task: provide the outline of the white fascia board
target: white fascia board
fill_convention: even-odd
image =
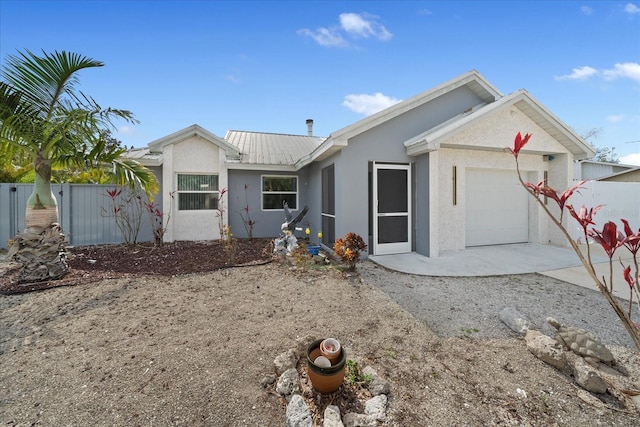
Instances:
[[[562,121],[539,102],[526,90],[523,89],[515,93],[517,94],[511,103],[515,104],[520,101],[526,102],[528,106],[540,114],[544,120],[548,122],[557,129],[567,138],[566,142],[559,141],[566,147],[568,151],[574,154],[574,159],[579,160],[593,157],[596,151],[581,137]],[[575,149],[569,145],[569,142],[573,144]],[[581,152],[576,153],[576,149]]]
[[[282,165],[260,164],[252,164],[240,163],[224,162],[228,170],[240,170],[255,171],[288,172],[295,172],[299,169],[292,165]]]
[[[139,159],[131,159],[135,161],[146,167],[157,167],[162,166],[162,158],[158,159],[146,159],[143,158]]]
[[[148,146],[150,150],[161,150],[164,146],[177,143],[193,136],[199,136],[208,141],[216,145],[226,152],[227,157],[234,158],[239,158],[240,153],[237,148],[226,141],[207,130],[196,124],[193,125],[151,142]]]
[[[314,161],[323,159],[333,154],[348,145],[348,140],[368,130],[403,114],[440,96],[465,85],[475,82],[490,99],[495,100],[502,98],[503,94],[474,69],[462,75],[450,80],[370,116],[337,131],[333,133],[315,150],[308,156],[303,157],[296,163],[296,167],[300,168]]]
[[[311,163],[328,157],[339,151],[348,145],[347,139],[336,139],[330,136],[324,142],[309,154],[299,159],[294,166],[295,170],[298,170]]]
[[[407,150],[407,155],[415,156],[440,149],[440,140],[450,136],[466,127],[470,123],[477,118],[481,111],[487,112],[484,109],[487,104],[482,103],[473,107],[471,110],[456,116],[408,140],[403,143]],[[497,101],[489,105],[493,106],[499,102]]]
[[[502,97],[502,93],[487,81],[477,71],[472,70],[456,78],[450,80],[408,99],[359,121],[338,131],[333,134],[334,137],[340,139],[348,139],[403,114],[440,96],[472,82],[475,82],[495,100]]]
[[[566,141],[558,141],[565,146],[568,151],[579,157],[591,157],[595,154],[589,154],[594,151],[573,131],[532,97],[526,90],[521,89],[477,110],[466,116],[440,127],[435,128],[405,142],[407,149],[407,154],[413,156],[419,155],[439,147],[442,141],[451,137],[465,129],[477,120],[490,114],[513,105],[517,107],[516,103],[523,102],[549,124],[559,130],[561,134],[565,136]],[[529,117],[534,121],[544,128],[544,124],[540,123],[536,117]],[[583,153],[575,153],[575,148]]]

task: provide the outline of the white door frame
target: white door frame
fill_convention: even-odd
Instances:
[[[411,252],[412,248],[412,209],[411,164],[402,164],[374,163],[373,168],[373,198],[372,202],[373,218],[373,254],[378,255],[404,253]],[[405,170],[407,173],[407,208],[406,212],[401,211],[382,213],[378,212],[378,170]],[[379,217],[406,217],[407,225],[407,240],[402,242],[384,243],[378,243],[379,228],[378,221]]]

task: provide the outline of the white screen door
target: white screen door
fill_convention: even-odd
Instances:
[[[379,255],[411,252],[411,173],[410,165],[380,164],[374,164],[373,192],[374,196],[373,204],[374,220],[374,254]]]

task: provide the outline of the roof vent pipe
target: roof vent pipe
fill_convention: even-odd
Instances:
[[[314,123],[313,119],[307,119],[306,122],[307,128],[307,132],[308,136],[313,136],[313,123]]]

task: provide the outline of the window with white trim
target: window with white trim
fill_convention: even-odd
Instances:
[[[262,176],[262,210],[283,210],[283,201],[286,201],[291,210],[297,209],[298,191],[298,180],[297,176],[292,176],[275,175],[271,176]]]
[[[212,210],[217,209],[219,196],[218,179],[218,175],[177,174],[177,181],[178,210]]]

